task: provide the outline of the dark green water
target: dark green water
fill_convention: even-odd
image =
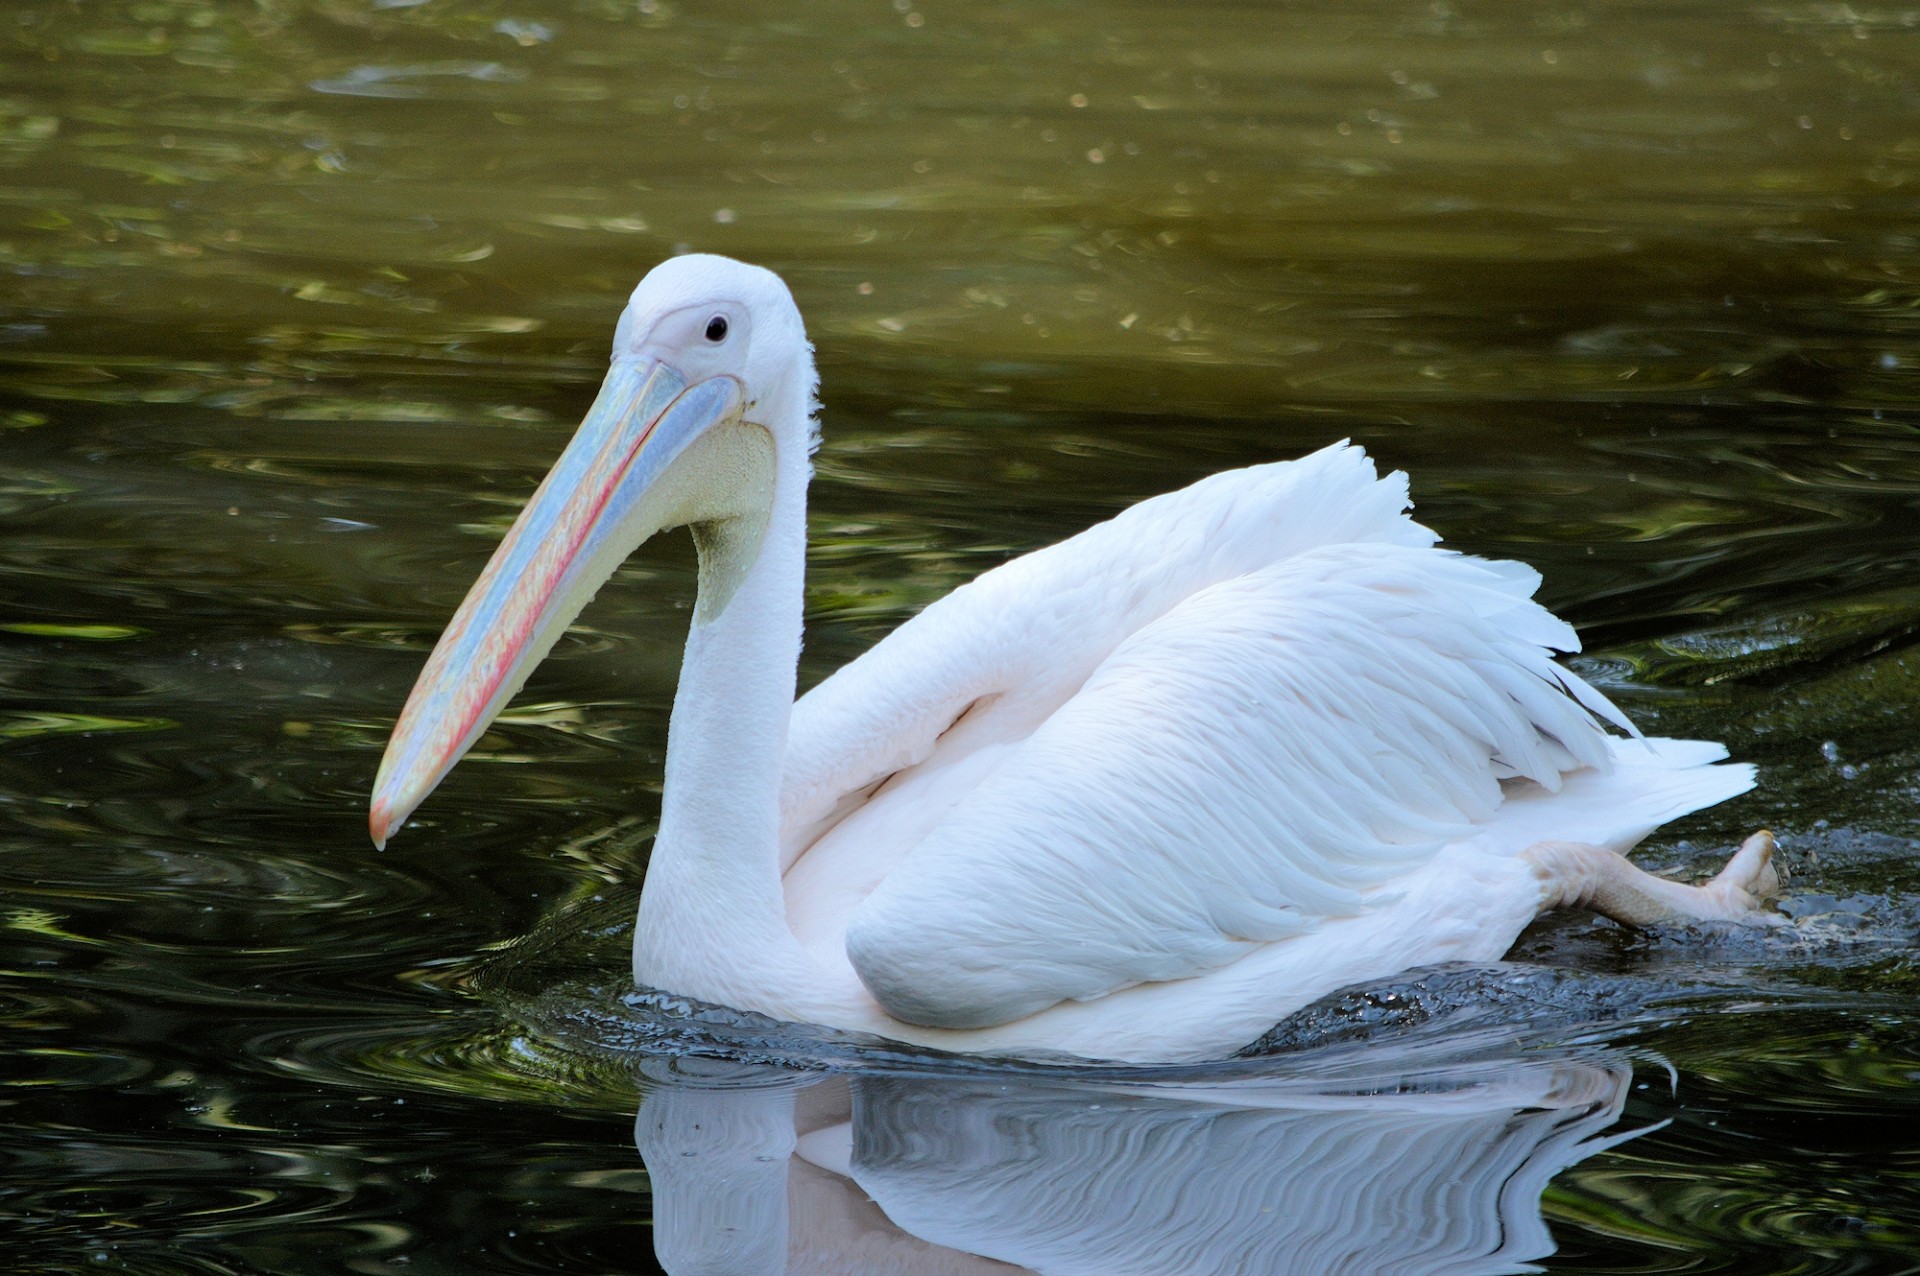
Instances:
[[[1920,1266],[1920,740],[1920,8],[1824,4],[1102,3],[258,0],[14,1],[0,11],[0,1172],[0,1269],[23,1272],[638,1272],[745,1222],[699,1211],[788,1198],[795,1271],[1001,1271],[984,1253],[1058,1272],[1367,1271],[1504,1270],[1533,1257],[1555,1272],[1903,1272]],[[790,279],[820,352],[827,438],[816,483],[807,682],[981,568],[1205,473],[1354,437],[1413,478],[1420,516],[1458,547],[1530,561],[1591,648],[1581,664],[1652,730],[1720,738],[1763,769],[1756,793],[1661,834],[1642,862],[1703,870],[1755,826],[1779,830],[1795,871],[1786,936],[1634,935],[1578,916],[1542,922],[1513,957],[1574,972],[1543,994],[1525,969],[1443,974],[1294,1024],[1283,1056],[1151,1080],[980,1072],[757,1036],[720,1043],[802,1074],[747,1083],[667,1057],[704,1043],[612,998],[644,857],[693,572],[684,540],[647,547],[386,854],[366,844],[365,797],[386,731],[433,637],[590,398],[617,312],[637,276],[682,245],[762,261]],[[859,1188],[778,1142],[686,1143],[703,1112],[747,1130],[852,1124]],[[1149,1217],[1139,1194],[1171,1181],[1206,1208]]]

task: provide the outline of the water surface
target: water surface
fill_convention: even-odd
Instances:
[[[1728,740],[1763,769],[1756,793],[1663,832],[1642,862],[1702,871],[1760,825],[1781,833],[1795,871],[1792,936],[1769,939],[1630,933],[1579,916],[1530,931],[1513,956],[1588,979],[1544,1021],[1444,1093],[1513,1096],[1481,1106],[1536,1182],[1488,1215],[1506,1221],[1506,1271],[1906,1271],[1920,1242],[1913,636],[1920,631],[1920,9],[1803,4],[18,0],[0,14],[0,1227],[13,1271],[651,1271],[666,1198],[633,1114],[709,1093],[661,1062],[698,1044],[608,1011],[655,812],[667,707],[693,586],[683,539],[646,547],[603,594],[517,703],[386,853],[365,843],[365,794],[393,715],[439,628],[590,398],[631,283],[684,248],[744,256],[791,281],[819,351],[825,410],[803,682],[814,682],[918,607],[1004,557],[1230,465],[1301,453],[1343,436],[1412,474],[1420,517],[1462,548],[1539,567],[1546,599],[1583,631],[1581,666],[1651,730]],[[933,1219],[899,1193],[956,1164],[1001,1166],[977,1127],[1095,1151],[1130,1127],[1049,1116],[1113,1079],[999,1077],[817,1044],[720,1041],[755,1068],[737,1090],[790,1097],[838,1088],[870,1121],[861,1185],[946,1256],[1040,1253],[984,1201]],[[1360,1138],[1272,1115],[1330,1087],[1361,1122],[1428,1120],[1352,1099],[1396,1090],[1397,1053],[1365,1080],[1321,1069],[1319,1018],[1232,1067],[1292,1098],[1215,1105],[1246,1137],[1190,1162],[1195,1195],[1261,1180],[1227,1149],[1316,1147],[1329,1168]],[[1178,1254],[1325,1254],[1286,1231],[1324,1218],[1303,1195],[1257,1200]],[[1466,999],[1504,1027],[1542,1018],[1523,970],[1481,972]],[[1160,1091],[1127,1101],[1139,1129],[1195,1130]],[[1327,1012],[1392,1038],[1398,992]],[[1051,1252],[1049,1270],[1118,1270],[1114,1251]],[[1130,1236],[1140,1270],[1206,1270]]]

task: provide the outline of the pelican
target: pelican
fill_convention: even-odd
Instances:
[[[670,723],[662,807],[633,939],[636,984],[722,1006],[956,1051],[1158,1062],[1221,1056],[1332,989],[1428,963],[1496,960],[1543,909],[1586,906],[1633,925],[1685,918],[1778,921],[1760,903],[1777,888],[1770,835],[1755,833],[1711,882],[1691,887],[1634,868],[1623,853],[1662,823],[1748,790],[1755,776],[1716,743],[1640,738],[1619,710],[1552,657],[1579,648],[1573,630],[1531,599],[1540,577],[1526,566],[1451,553],[1411,517],[1406,475],[1380,476],[1360,448],[1340,443],[1302,458],[1220,473],[985,573],[925,610],[796,702],[810,455],[818,443],[813,354],[791,293],[773,272],[723,258],[691,254],[662,262],[639,283],[616,327],[609,372],[587,416],[450,621],[403,708],[374,784],[369,829],[381,847],[473,743],[621,560],[657,531],[688,525],[698,551],[698,592]]]

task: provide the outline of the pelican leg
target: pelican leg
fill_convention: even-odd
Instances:
[[[1586,843],[1552,841],[1536,843],[1520,853],[1542,883],[1545,908],[1587,908],[1624,924],[1642,926],[1686,920],[1716,920],[1773,925],[1785,923],[1784,917],[1763,910],[1763,902],[1780,891],[1781,878],[1772,861],[1776,840],[1764,829],[1748,837],[1721,872],[1704,885],[1693,886],[1650,874],[1611,849]]]

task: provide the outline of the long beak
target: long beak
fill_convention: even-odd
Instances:
[[[661,478],[687,446],[717,424],[739,419],[744,398],[739,382],[725,375],[692,385],[664,362],[616,362],[575,436],[505,537],[446,628],[407,700],[378,771],[370,813],[370,832],[377,847],[398,829],[494,719],[605,579],[647,536],[686,519]]]

